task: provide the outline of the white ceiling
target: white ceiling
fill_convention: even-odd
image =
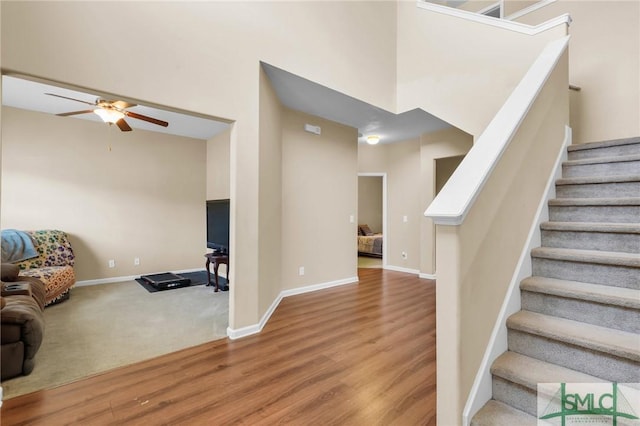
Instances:
[[[82,103],[46,95],[44,93],[51,93],[93,103],[98,98],[105,98],[94,94],[81,92],[51,85],[10,76],[2,75],[2,105],[39,112],[54,114],[91,109],[91,106]],[[228,127],[228,123],[141,105],[126,108],[133,112],[169,122],[169,127],[164,127],[133,118],[126,118],[127,123],[134,129],[139,129],[207,140],[223,131]],[[96,114],[88,113],[61,118],[75,118],[94,121],[102,123],[102,121]]]
[[[360,134],[359,142],[366,142],[366,136],[374,134],[380,136],[380,143],[391,143],[415,138],[421,134],[449,127],[449,124],[419,109],[412,110],[401,114],[395,114],[366,103],[263,62],[262,65],[283,105],[289,108],[356,128]],[[6,75],[2,75],[2,105],[53,114],[91,109],[90,105],[47,95],[44,93],[51,93],[93,103],[97,98],[106,98],[94,93],[88,93]],[[133,118],[126,118],[127,123],[134,129],[141,129],[207,140],[228,128],[228,123],[191,115],[148,106],[137,105],[127,110],[169,122],[169,127],[164,127]],[[86,113],[62,118],[75,118],[103,123],[96,114]],[[132,101],[128,99],[116,99],[105,97],[110,100]]]
[[[276,93],[283,104],[288,108],[300,111],[346,125],[357,128],[360,134],[359,142],[365,142],[368,135],[380,135],[380,143],[391,143],[411,139],[425,133],[450,127],[449,124],[420,109],[413,110],[399,114],[392,113],[308,80],[268,64],[262,63],[263,68],[270,79]]]

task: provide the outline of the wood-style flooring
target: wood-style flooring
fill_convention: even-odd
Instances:
[[[232,424],[255,425],[291,424],[298,425],[435,425],[436,411],[435,282],[406,274],[378,269],[360,269],[360,283],[284,298],[260,334],[234,341],[223,339],[108,372],[53,389],[40,391],[4,401],[1,411],[2,425],[143,425],[167,424],[220,425]]]

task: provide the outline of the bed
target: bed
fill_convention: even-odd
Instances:
[[[379,233],[373,233],[367,225],[359,225],[358,230],[358,255],[382,258],[383,249],[383,235]]]

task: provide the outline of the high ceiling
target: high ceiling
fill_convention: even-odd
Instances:
[[[28,110],[54,114],[91,109],[90,105],[47,95],[44,93],[51,93],[93,103],[98,98],[106,98],[93,93],[87,93],[29,80],[3,75],[2,80],[2,105]],[[228,127],[227,123],[211,119],[140,105],[126,109],[133,112],[166,121],[170,124],[167,128],[132,118],[126,118],[127,123],[134,129],[140,129],[206,140],[223,131]],[[68,117],[103,122],[95,113],[87,113]]]
[[[421,134],[449,127],[447,123],[423,111],[418,109],[399,114],[395,114],[376,107],[263,62],[263,67],[270,80],[280,100],[286,107],[353,127],[358,129],[360,142],[365,142],[367,136],[376,135],[380,137],[380,143],[391,143],[415,138]],[[103,94],[90,93],[66,88],[44,82],[3,75],[2,80],[2,105],[45,113],[54,114],[93,109],[83,102],[93,103],[99,98],[104,99],[130,101],[130,99],[114,99]],[[134,129],[141,129],[206,140],[222,132],[228,127],[228,123],[198,116],[142,105],[136,105],[126,110],[169,122],[169,127],[163,127],[133,118],[126,118],[127,123]],[[97,115],[90,112],[67,117],[102,122]],[[79,102],[46,95],[46,92],[83,101]]]
[[[276,93],[281,101],[286,107],[320,117],[346,125],[357,128],[360,134],[359,142],[365,142],[367,135],[380,135],[380,143],[391,143],[411,139],[425,133],[450,127],[449,124],[419,109],[412,110],[401,114],[395,114],[366,103],[263,62],[263,68],[270,79]]]

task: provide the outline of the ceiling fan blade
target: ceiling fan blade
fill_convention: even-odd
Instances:
[[[124,119],[121,119],[117,121],[116,124],[122,132],[123,131],[131,131],[132,129]]]
[[[91,113],[94,111],[92,110],[85,110],[81,111],[76,111],[63,113],[55,114],[58,116],[69,116],[87,113]]]
[[[122,110],[128,108],[134,107],[138,105],[130,103],[123,101],[114,101],[110,103],[112,105],[118,109]]]
[[[64,96],[50,93],[44,93],[47,95],[61,98],[78,102],[84,103],[86,104],[95,106],[96,104],[95,102],[93,103],[77,99]]]
[[[169,123],[165,121],[160,120],[150,117],[135,113],[135,112],[128,111],[124,111],[125,115],[133,118],[145,121],[165,127],[167,127]]]

